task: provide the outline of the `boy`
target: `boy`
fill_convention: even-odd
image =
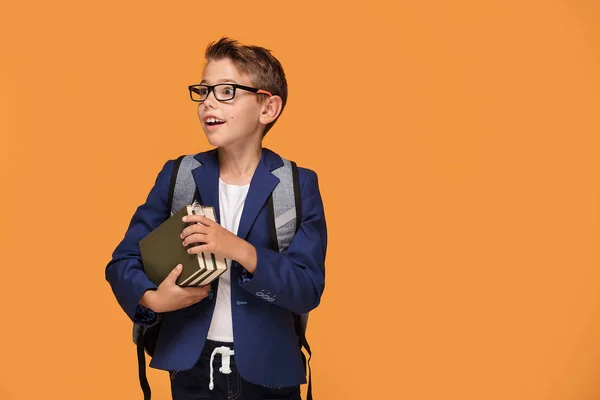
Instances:
[[[174,159],[166,162],[146,200],[135,212],[124,238],[116,249],[106,269],[106,277],[120,305],[133,321],[150,325],[161,315],[161,322],[151,367],[170,371],[173,400],[188,400],[201,398],[251,400],[266,398],[300,399],[299,385],[307,381],[292,314],[306,313],[318,306],[324,288],[327,235],[324,211],[316,174],[308,169],[298,168],[301,218],[299,226],[285,254],[270,248],[269,197],[280,180],[270,172],[284,164],[280,156],[261,146],[263,137],[278,119],[286,103],[287,83],[281,63],[262,47],[241,45],[236,41],[224,38],[208,46],[205,54],[207,61],[201,83],[189,87],[192,100],[198,101],[198,116],[208,141],[215,149],[193,156],[203,164],[192,172],[203,204],[215,206],[219,223],[200,216],[188,216],[185,222],[190,223],[181,234],[182,245],[202,244],[190,247],[190,253],[208,251],[227,258],[228,270],[210,287],[183,288],[174,284],[182,266],[176,266],[167,278],[157,287],[144,275],[138,242],[170,216],[167,204],[170,178],[174,167]]]

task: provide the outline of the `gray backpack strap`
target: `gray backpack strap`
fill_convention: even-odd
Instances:
[[[195,159],[193,155],[180,156],[176,159],[170,181],[167,203],[171,216],[187,204],[191,204],[196,192],[196,186],[191,171],[202,164]],[[148,326],[134,323],[133,330],[133,340],[137,347],[138,369],[140,385],[144,394],[144,400],[151,400],[151,391],[146,373],[146,369],[145,352],[152,357],[156,341],[158,327],[162,316],[158,315],[157,320],[154,325]]]
[[[201,165],[201,163],[195,159],[193,155],[185,155],[177,158],[172,172],[169,189],[168,202],[168,207],[170,203],[171,215],[180,210],[183,206],[192,202],[195,194],[196,186],[192,175],[191,170]],[[134,323],[133,332],[134,343],[138,344],[138,341],[145,333],[149,326]],[[160,314],[158,322],[160,321]]]
[[[197,188],[191,171],[196,168],[202,165],[199,161],[194,158],[194,155],[187,155],[182,157],[178,168],[174,173],[176,172],[175,182],[171,190],[172,199],[171,208],[171,215],[174,214],[186,205],[192,203]]]
[[[300,222],[300,197],[297,167],[295,163],[282,157],[283,165],[271,172],[281,180],[274,190],[272,196],[273,215],[278,248],[280,252],[285,253],[295,234]],[[302,330],[306,331],[308,318],[308,314],[299,314]]]
[[[297,167],[295,163],[282,158],[283,166],[271,172],[281,180],[274,190],[269,205],[271,209],[270,214],[272,227],[271,237],[275,233],[278,250],[283,253],[286,252],[300,224],[301,216],[300,191]],[[309,356],[308,361],[303,352],[301,352],[305,367],[308,379],[307,400],[312,400],[312,374],[310,370],[310,360],[312,355],[310,347],[306,338],[306,332],[309,313],[303,314],[294,314],[294,319],[295,329],[298,336],[300,346],[305,349]]]
[[[296,231],[299,220],[298,216],[299,212],[299,199],[296,199],[296,191],[300,191],[297,185],[297,171],[294,163],[282,158],[284,165],[272,171],[273,174],[278,177],[280,181],[272,193],[275,225],[278,248],[280,252],[285,253]]]

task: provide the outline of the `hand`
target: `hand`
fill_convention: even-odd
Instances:
[[[186,246],[193,244],[200,243],[200,245],[189,248],[187,253],[194,254],[198,254],[201,252],[210,252],[231,260],[235,260],[237,255],[236,250],[246,242],[216,222],[206,217],[199,215],[190,215],[184,218],[184,221],[191,224],[182,231],[180,236],[183,240],[183,245]]]
[[[158,313],[174,311],[187,307],[199,302],[208,296],[211,289],[210,285],[198,287],[181,287],[176,284],[177,277],[180,275],[183,269],[181,264],[178,264],[161,283],[158,287],[156,291],[152,290],[146,291],[142,297],[140,304]]]
[[[257,255],[255,247],[223,227],[219,224],[206,217],[199,215],[190,215],[183,217],[184,222],[192,223],[184,229],[180,237],[183,239],[183,245],[187,246],[193,243],[203,243],[200,245],[189,248],[187,253],[194,254],[198,254],[201,252],[208,252],[216,254],[230,260],[236,261],[244,268],[251,273],[255,272],[257,264]]]

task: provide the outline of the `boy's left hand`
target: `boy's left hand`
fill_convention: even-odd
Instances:
[[[194,254],[198,254],[201,252],[208,252],[217,254],[231,260],[235,260],[239,262],[243,256],[243,252],[249,250],[245,248],[250,244],[215,222],[206,217],[199,215],[189,215],[183,218],[185,223],[192,223],[184,229],[180,237],[183,239],[183,246],[187,246],[194,243],[204,243],[200,245],[189,248],[187,253]]]

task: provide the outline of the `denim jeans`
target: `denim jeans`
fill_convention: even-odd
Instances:
[[[215,355],[213,363],[213,378],[214,386],[213,390],[209,390],[210,376],[210,360],[212,352],[216,347],[225,346],[233,349],[233,344],[207,340],[198,363],[191,369],[187,370],[170,372],[172,400],[199,400],[203,399],[230,400],[301,400],[299,386],[279,388],[272,388],[247,382],[239,374],[235,362],[235,356],[230,356],[230,365],[231,373],[225,374],[219,371],[222,364],[222,358],[220,354]]]

